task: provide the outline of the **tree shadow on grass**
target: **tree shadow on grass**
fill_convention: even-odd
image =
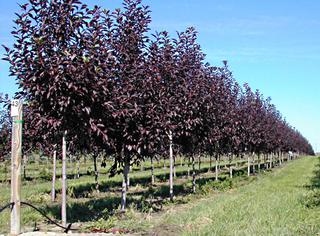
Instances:
[[[121,196],[109,196],[105,198],[94,199],[72,202],[68,204],[67,215],[68,220],[72,223],[77,222],[85,222],[94,221],[102,218],[106,219],[116,213],[120,207],[121,203]],[[168,200],[169,196],[169,187],[163,185],[158,187],[150,187],[144,191],[129,193],[127,195],[127,205],[141,212],[147,212],[152,209],[153,212],[161,210],[164,202]],[[54,205],[52,206],[47,206],[42,209],[45,212],[51,215],[56,219],[61,220],[61,205]],[[175,196],[183,196],[189,194],[190,190],[183,184],[179,184],[174,186],[174,190]]]
[[[107,219],[118,211],[121,201],[120,193],[121,185],[120,180],[108,180],[100,183],[100,193],[106,192],[110,192],[110,195],[105,196],[105,194],[100,197],[93,195],[94,199],[79,199],[69,203],[67,212],[69,221],[72,223],[77,222],[84,222],[95,221],[101,218]],[[132,186],[139,184],[145,188],[137,191],[129,191],[127,195],[127,205],[141,212],[150,212],[161,211],[164,203],[169,202],[169,188],[168,184],[164,185],[163,183],[155,186],[150,185],[150,176],[132,177],[129,184]],[[174,185],[174,194],[176,198],[175,203],[179,204],[188,202],[187,198],[183,197],[192,193],[191,177],[190,179],[181,183],[177,182]],[[82,198],[95,191],[95,183],[87,183],[85,184],[75,186],[73,190],[72,196],[76,198]],[[204,175],[199,178],[199,173],[208,173],[208,168],[202,168],[197,174],[196,183],[199,190],[208,183],[214,182],[214,175],[206,176]],[[58,205],[50,205],[43,208],[44,212],[49,213],[56,219],[61,220],[61,207]],[[224,184],[225,180],[231,181],[227,173],[220,173],[218,183]],[[245,168],[238,168],[240,169],[235,169],[233,173],[235,178],[246,174]],[[155,175],[158,180],[163,180],[167,181],[169,177],[169,173],[160,173]],[[176,173],[177,177],[187,176],[187,170],[177,170]]]

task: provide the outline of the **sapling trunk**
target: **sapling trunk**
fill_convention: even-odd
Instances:
[[[125,163],[126,173],[126,189],[128,192],[130,185],[130,178],[129,174],[130,170],[130,163],[129,161]]]
[[[169,134],[169,150],[170,166],[169,182],[170,188],[170,200],[173,201],[173,145],[172,132],[170,129]]]
[[[258,171],[260,174],[261,166],[260,153],[258,153]]]
[[[250,176],[250,155],[247,155],[247,175]]]
[[[188,159],[187,168],[188,166],[187,171],[187,176],[189,179],[190,175],[190,156],[188,156]]]
[[[127,165],[125,161],[125,164],[123,168],[123,176],[122,187],[121,204],[121,211],[124,212],[126,208],[126,201],[127,185],[127,169],[126,165]]]
[[[99,191],[99,186],[98,177],[99,175],[97,165],[97,157],[95,154],[93,158],[94,162],[94,166],[95,182],[95,188],[98,193]]]
[[[53,168],[52,183],[51,197],[51,201],[54,202],[55,200],[55,194],[56,196],[55,190],[56,174],[56,150],[54,150],[53,157]]]
[[[215,181],[218,181],[218,156],[216,153],[215,162]]]
[[[27,178],[26,175],[26,171],[27,159],[27,155],[23,155],[23,178],[26,179]]]
[[[192,156],[192,189],[194,194],[196,191],[196,173],[195,166],[195,162],[194,153]]]
[[[198,155],[198,168],[200,174],[201,171],[201,155]]]
[[[155,182],[154,171],[154,167],[153,158],[151,155],[151,182],[153,186]]]
[[[66,167],[66,145],[66,130],[63,134],[62,143],[62,201],[61,214],[62,224],[65,228],[66,227],[67,221],[67,216],[66,207],[67,197],[66,193],[67,187],[67,183],[66,178],[67,180]]]
[[[209,163],[209,169],[208,171],[209,173],[212,169],[212,155],[209,155],[210,160]]]
[[[256,155],[254,151],[252,154],[252,173],[255,174],[256,172]]]
[[[278,152],[279,165],[280,165],[281,167],[282,163],[280,152]]]
[[[229,175],[231,179],[233,176],[232,163],[232,157],[230,154],[229,159]]]
[[[173,175],[175,179],[176,177],[176,158],[174,155],[173,160],[174,163],[173,164]]]
[[[77,179],[81,178],[80,177],[80,157],[78,157],[77,160]]]

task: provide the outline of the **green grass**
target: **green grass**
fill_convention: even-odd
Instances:
[[[122,178],[121,174],[111,178],[107,176],[106,169],[100,168],[99,173],[100,194],[95,191],[94,176],[90,175],[84,174],[78,179],[73,179],[73,175],[68,181],[68,216],[69,222],[93,222],[102,217],[107,220],[111,217],[120,205],[120,201]],[[131,186],[128,196],[128,202],[132,207],[141,212],[149,211],[153,206],[143,201],[152,199],[154,195],[163,199],[169,197],[168,180],[169,168],[166,162],[167,168],[163,170],[163,163],[155,163],[155,174],[157,186],[151,186],[150,167],[150,162],[144,163],[144,171],[140,171],[140,167],[134,167],[130,174]],[[57,195],[57,203],[52,203],[50,199],[51,182],[44,179],[39,178],[39,169],[45,168],[50,169],[52,164],[41,163],[32,163],[27,166],[28,170],[28,175],[35,177],[31,180],[22,180],[21,200],[22,200],[33,204],[43,210],[52,218],[60,220],[60,198],[61,180],[57,179],[56,186]],[[186,164],[181,167],[179,162],[176,166],[177,179],[175,181],[175,193],[178,197],[180,193],[182,196],[191,191],[190,180],[185,178],[188,168]],[[42,216],[30,208],[22,207],[22,217],[23,229],[29,230],[34,224],[34,222],[43,223],[44,220]],[[5,182],[0,183],[0,206],[7,204],[10,200],[10,186],[6,180]],[[9,228],[9,211],[7,210],[0,214],[0,232],[8,232]],[[93,166],[93,162],[87,161],[87,164],[81,163],[82,174],[88,168]],[[204,161],[201,166],[201,172],[207,173],[209,165],[208,161]],[[57,172],[61,172],[61,164],[59,163]],[[222,169],[227,162],[221,162]],[[72,172],[72,168],[68,168],[70,175]],[[238,160],[237,162],[243,162]]]
[[[320,235],[320,210],[319,206],[308,207],[310,192],[319,187],[320,180],[319,176],[319,158],[303,158],[287,164],[284,168],[280,168],[270,173],[258,176],[257,180],[250,184],[219,194],[214,194],[207,198],[197,201],[192,202],[180,211],[175,211],[164,216],[157,224],[178,226],[181,231],[176,234],[187,235],[296,235]]]
[[[171,204],[168,200],[169,193],[168,182],[168,178],[169,168],[163,169],[163,161],[159,164],[155,162],[156,187],[151,185],[150,166],[149,162],[144,163],[145,170],[141,172],[140,167],[134,167],[130,173],[131,185],[128,195],[128,210],[125,215],[116,213],[120,204],[121,186],[122,178],[120,175],[110,178],[104,172],[99,176],[100,188],[99,194],[94,189],[94,176],[83,174],[79,179],[68,179],[68,220],[72,222],[82,222],[81,230],[88,231],[93,228],[103,228],[108,229],[112,227],[126,229],[135,232],[144,232],[155,229],[156,225],[160,225],[168,220],[174,225],[184,226],[183,224],[170,219],[170,215],[164,214],[168,208],[178,209],[182,206],[193,207],[194,204],[198,203],[198,199],[211,199],[211,196],[249,183],[256,180],[257,177],[246,178],[246,160],[237,160],[239,168],[244,168],[244,172],[235,173],[232,180],[228,178],[228,169],[224,166],[229,162],[225,161],[221,162],[222,168],[226,173],[219,174],[220,182],[213,181],[214,176],[214,172],[208,172],[209,165],[208,160],[203,160],[201,167],[201,176],[197,176],[197,194],[192,194],[191,178],[186,178],[187,170],[187,165],[180,166],[179,160],[176,167],[177,177],[174,182],[175,201]],[[57,180],[56,190],[58,194],[57,203],[51,203],[50,198],[51,182],[44,179],[39,178],[38,174],[37,163],[28,165],[29,170],[29,174],[34,176],[33,180],[23,181],[22,194],[22,199],[39,207],[51,217],[60,220],[60,197],[61,181]],[[41,224],[41,229],[45,229],[46,226],[51,227],[44,221],[43,217],[30,208],[22,207],[22,214],[23,230],[32,230],[35,221]],[[10,186],[5,182],[0,185],[0,207],[10,200]],[[0,233],[8,232],[9,228],[9,210],[4,213],[0,214]],[[87,162],[87,164],[81,163],[81,171],[84,173],[88,167],[92,166],[92,162]],[[52,166],[45,166],[45,162],[40,168],[49,168]],[[178,232],[176,228],[173,230],[173,234]],[[192,224],[188,223],[187,226],[192,228]],[[70,174],[73,171],[69,168]],[[190,234],[194,233],[191,229]]]

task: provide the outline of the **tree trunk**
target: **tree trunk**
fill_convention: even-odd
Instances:
[[[255,174],[256,170],[255,156],[255,152],[253,152],[252,155],[252,165],[251,163],[252,169],[252,173]]]
[[[151,155],[151,182],[153,186],[155,182],[154,171],[154,167],[153,158]]]
[[[25,180],[27,178],[26,175],[26,171],[27,159],[27,155],[23,155],[23,179]]]
[[[125,160],[125,162],[123,170],[123,177],[122,188],[121,205],[121,211],[124,212],[126,208],[126,196],[127,192],[128,188],[127,190],[128,176],[129,168],[130,164],[129,166],[129,161],[127,160]]]
[[[280,152],[278,152],[279,165],[280,165],[281,167],[282,163]]]
[[[55,190],[56,174],[56,150],[54,150],[53,157],[53,170],[52,183],[51,198],[52,202],[56,201],[55,200],[55,194],[56,196]]]
[[[274,168],[273,167],[273,154],[271,152],[270,159],[270,169]]]
[[[80,163],[81,157],[82,156],[78,157],[77,162],[77,179],[81,178],[80,177]]]
[[[194,194],[196,191],[196,176],[195,165],[195,161],[194,154],[192,154],[192,189]]]
[[[130,161],[128,161],[128,164],[127,162],[125,168],[127,168],[126,171],[127,175],[126,176],[126,190],[129,191],[130,183],[130,174],[129,176],[130,170]]]
[[[174,155],[173,160],[174,163],[173,164],[173,174],[175,179],[176,177],[176,158]]]
[[[201,155],[198,155],[198,168],[200,174],[201,171]]]
[[[233,156],[229,155],[229,174],[230,178],[233,178],[232,161],[232,157]]]
[[[190,156],[188,156],[188,162],[187,167],[188,165],[187,172],[187,176],[189,179],[190,175]]]
[[[63,134],[62,143],[62,205],[61,210],[62,218],[61,216],[63,226],[66,227],[67,223],[67,216],[66,207],[67,197],[66,193],[67,187],[67,183],[66,178],[67,180],[66,167],[66,145],[66,130]]]
[[[208,172],[210,172],[212,169],[212,155],[209,155],[210,160],[209,161],[209,168]]]
[[[247,175],[250,176],[250,155],[247,155]]]
[[[173,149],[172,145],[173,147],[172,131],[170,129],[169,134],[169,150],[170,166],[170,174],[169,178],[170,192],[170,200],[173,201]]]
[[[98,177],[99,175],[97,165],[97,157],[95,154],[93,158],[94,160],[94,166],[95,182],[95,188],[98,193],[99,191],[99,186]]]
[[[218,181],[218,156],[216,153],[215,162],[215,181]]]
[[[258,153],[258,171],[260,174],[261,166],[260,153]]]

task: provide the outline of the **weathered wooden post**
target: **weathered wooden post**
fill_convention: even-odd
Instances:
[[[67,183],[66,178],[67,180],[66,169],[66,131],[64,131],[62,141],[62,193],[62,197],[61,214],[62,224],[65,228],[67,224],[66,203],[67,199],[66,193],[67,185]]]
[[[11,211],[11,227],[10,231],[11,235],[16,235],[20,234],[21,228],[21,205],[20,201],[21,191],[21,168],[22,146],[22,141],[23,107],[23,102],[20,100],[12,100],[11,105],[12,129],[11,166],[11,201],[13,204]]]

